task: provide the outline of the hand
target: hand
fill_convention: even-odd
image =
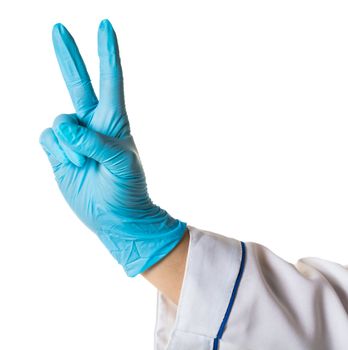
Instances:
[[[99,26],[98,37],[98,51],[100,59],[100,101],[95,94],[87,70],[73,38],[62,24],[56,24],[53,29],[53,41],[56,54],[62,73],[74,105],[76,113],[59,115],[55,120],[52,128],[47,129],[41,134],[40,143],[47,154],[53,169],[56,180],[63,195],[70,206],[77,215],[91,230],[95,232],[114,257],[124,268],[127,274],[132,277],[146,270],[163,258],[180,242],[186,230],[186,223],[173,218],[164,210],[153,203],[148,195],[145,176],[136,146],[131,133],[124,100],[122,71],[115,32],[108,20],[103,20]]]

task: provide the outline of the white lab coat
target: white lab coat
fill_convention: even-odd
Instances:
[[[295,266],[288,263],[263,246],[255,243],[246,242],[243,254],[243,242],[190,226],[188,226],[190,234],[190,244],[183,285],[178,307],[158,291],[157,318],[155,332],[155,350],[310,350],[348,350],[348,268],[335,263],[315,258],[300,259]]]

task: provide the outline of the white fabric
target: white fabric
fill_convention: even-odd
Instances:
[[[277,256],[264,246],[254,243],[246,243],[246,254],[245,267],[233,307],[218,348],[222,350],[348,350],[348,268],[331,262],[315,258],[300,259],[295,266],[290,264]],[[158,291],[157,319],[155,333],[155,350],[212,350],[214,341],[226,312],[240,266],[242,253],[240,241],[189,226],[190,238],[189,250],[183,286],[178,307]]]

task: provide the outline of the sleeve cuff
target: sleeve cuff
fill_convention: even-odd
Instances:
[[[195,348],[212,350],[220,334],[223,330],[223,323],[232,307],[237,288],[238,281],[241,277],[244,253],[243,243],[237,240],[226,237],[188,225],[190,236],[190,242],[184,279],[178,306],[174,304],[158,291],[157,317],[155,335],[155,350],[183,350]]]

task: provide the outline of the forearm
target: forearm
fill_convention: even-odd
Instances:
[[[142,275],[146,279],[151,283],[167,297],[176,304],[178,304],[179,299],[184,276],[189,244],[189,231],[187,229],[182,239],[178,245],[163,259],[144,272]]]

